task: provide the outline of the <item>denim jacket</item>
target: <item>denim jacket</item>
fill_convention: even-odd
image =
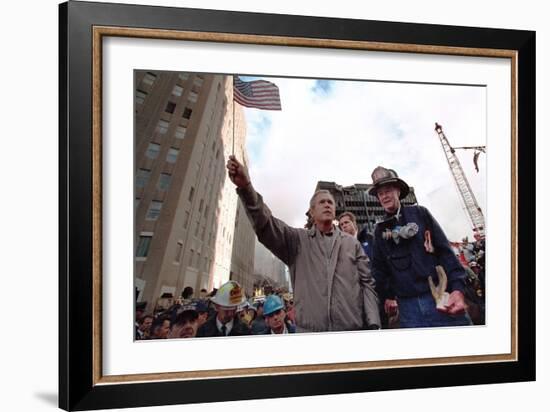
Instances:
[[[373,260],[373,269],[378,295],[380,300],[419,296],[430,292],[428,278],[431,276],[435,284],[438,285],[438,278],[435,266],[440,264],[444,269],[448,278],[447,292],[457,290],[464,291],[466,274],[450,246],[447,238],[439,224],[425,207],[419,206],[404,206],[398,219],[394,216],[386,216],[386,219],[377,224],[374,235]],[[382,235],[387,229],[391,230],[396,226],[402,226],[412,222],[416,223],[419,229],[417,234],[408,239],[400,239],[398,244],[392,239],[384,239]],[[424,246],[426,230],[430,232],[434,253],[428,253]]]

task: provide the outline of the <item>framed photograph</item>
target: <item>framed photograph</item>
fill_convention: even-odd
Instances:
[[[535,380],[534,158],[535,148],[535,32],[525,31],[83,2],[60,4],[60,407],[69,411],[524,381]]]

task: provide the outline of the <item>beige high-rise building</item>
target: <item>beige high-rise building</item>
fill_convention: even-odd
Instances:
[[[231,271],[231,279],[239,282],[244,289],[248,297],[254,296],[254,277],[255,257],[254,253],[249,253],[255,249],[256,237],[251,223],[246,214],[246,211],[239,200],[237,207],[237,214],[235,222],[235,241],[233,247],[233,251]]]
[[[135,152],[135,285],[138,291],[138,300],[148,302],[148,311],[152,310],[157,299],[164,294],[180,295],[184,287],[191,286],[197,291],[202,288],[210,290],[230,279],[233,261],[248,262],[254,258],[254,248],[247,248],[240,242],[254,235],[250,226],[236,224],[238,196],[226,173],[225,164],[229,155],[234,152],[240,160],[246,161],[245,139],[246,130],[242,108],[238,105],[233,108],[233,89],[231,76],[170,72],[137,71],[135,78],[136,93]],[[247,275],[239,266],[238,274]]]

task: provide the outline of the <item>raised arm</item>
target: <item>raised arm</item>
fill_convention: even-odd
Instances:
[[[287,265],[292,264],[298,252],[299,246],[299,229],[293,228],[289,226],[281,220],[274,217],[270,210],[264,202],[262,196],[255,191],[251,183],[247,169],[234,156],[230,156],[227,165],[228,174],[231,180],[237,187],[237,192],[241,200],[260,242],[265,245],[268,249]]]

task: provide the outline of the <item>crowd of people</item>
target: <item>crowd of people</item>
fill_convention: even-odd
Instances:
[[[335,217],[336,204],[333,195],[327,190],[317,190],[310,200],[306,228],[294,228],[274,216],[252,184],[247,168],[231,155],[226,166],[229,176],[252,224],[259,241],[288,266],[293,293],[291,297],[276,293],[265,296],[265,301],[248,301],[241,286],[230,280],[209,296],[204,289],[198,299],[191,299],[184,289],[182,300],[158,315],[136,316],[136,339],[177,338],[336,331],[349,331],[399,327],[404,328],[449,326],[464,326],[484,323],[485,301],[484,239],[478,237],[473,244],[465,239],[459,247],[452,245],[439,224],[427,208],[419,205],[405,206],[400,203],[410,191],[408,184],[393,170],[379,166],[371,173],[372,183],[369,193],[377,198],[386,215],[376,226],[373,235],[365,230],[359,231],[355,216],[350,211]]]
[[[485,239],[475,233],[475,242],[469,242],[468,237],[463,238],[461,243],[453,245],[458,258],[465,270],[467,275],[466,279],[465,298],[468,305],[468,311],[474,324],[485,324]]]
[[[230,281],[209,293],[202,288],[199,297],[194,298],[192,287],[186,287],[182,293],[182,297],[167,309],[159,311],[153,315],[144,313],[144,305],[138,305],[136,312],[135,339],[140,340],[203,337],[234,336],[295,333],[295,312],[292,294],[275,291],[264,296],[247,299],[243,289],[237,281]]]

